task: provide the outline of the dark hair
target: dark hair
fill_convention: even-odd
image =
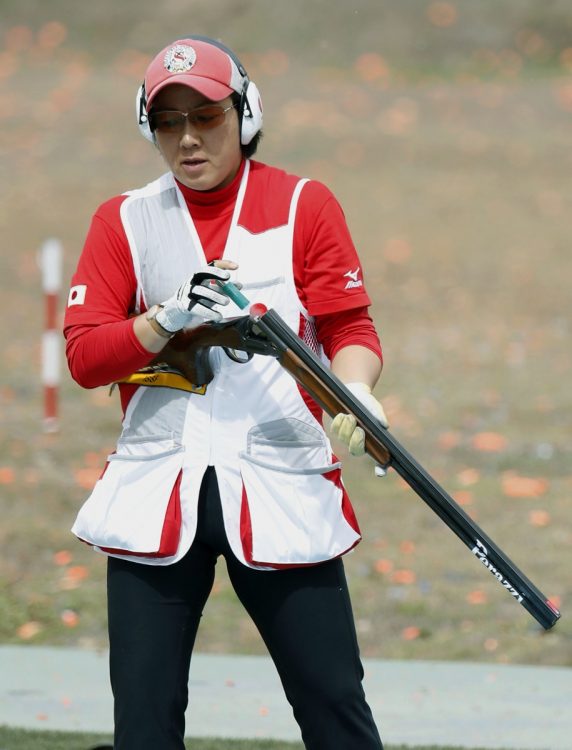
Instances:
[[[249,143],[245,145],[241,144],[241,148],[242,154],[244,158],[250,158],[256,153],[259,144],[263,136],[262,130],[259,130],[253,138]],[[240,104],[241,100],[241,95],[237,93],[233,93],[231,97],[233,104],[237,105],[237,109]],[[240,118],[240,111],[239,116]]]
[[[241,150],[244,158],[251,158],[256,152],[259,144],[263,136],[262,130],[259,130],[249,144],[245,145],[241,145]]]

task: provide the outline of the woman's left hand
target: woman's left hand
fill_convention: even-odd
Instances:
[[[348,446],[350,454],[358,456],[365,453],[365,432],[357,423],[355,415],[340,413],[334,417],[330,429],[330,434]],[[369,386],[363,382],[345,383],[346,387],[380,423],[386,429],[389,425],[381,403],[373,395]]]

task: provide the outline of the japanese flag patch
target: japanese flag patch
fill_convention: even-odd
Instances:
[[[77,285],[70,288],[67,306],[70,307],[74,305],[83,305],[85,302],[87,287],[86,285]]]

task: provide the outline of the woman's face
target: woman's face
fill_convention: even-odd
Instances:
[[[224,187],[230,183],[237,173],[242,159],[240,141],[238,115],[236,109],[232,108],[227,111],[221,124],[209,130],[200,130],[186,119],[183,130],[178,132],[163,132],[159,129],[155,131],[157,145],[163,157],[176,178],[184,185],[195,190],[206,191]],[[232,99],[229,97],[219,102],[213,102],[189,87],[179,84],[172,84],[159,92],[153,101],[151,111],[156,112],[167,110],[189,112],[203,106],[216,104],[224,109],[232,106]]]

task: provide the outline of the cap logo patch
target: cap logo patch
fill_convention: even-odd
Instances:
[[[188,72],[194,65],[196,61],[196,51],[190,46],[178,44],[172,47],[166,52],[164,59],[164,67],[171,73],[175,74]]]

